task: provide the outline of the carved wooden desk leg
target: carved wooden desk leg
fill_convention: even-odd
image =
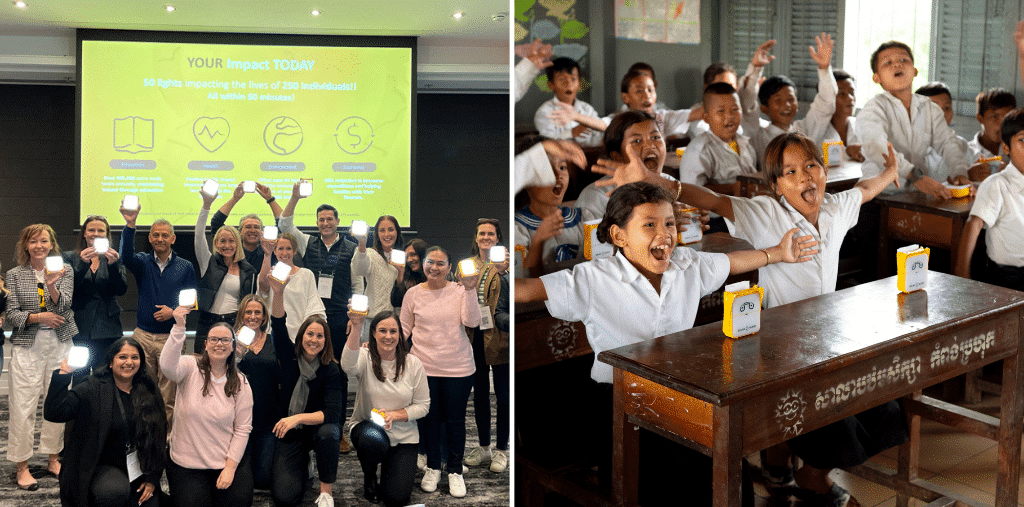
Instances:
[[[897,448],[897,478],[903,481],[912,481],[918,479],[921,416],[915,414],[908,417],[909,440]],[[911,497],[902,493],[898,493],[896,507],[909,507]],[[922,391],[917,391],[907,398],[918,400],[922,397]]]
[[[713,507],[741,507],[742,474],[743,412],[741,404],[723,407],[713,406],[713,432],[714,438],[712,455],[713,461]]]
[[[1022,418],[1024,418],[1024,398],[1019,391],[1024,385],[1024,354],[1021,354],[1021,340],[1018,339],[1017,355],[1003,360],[1003,378],[1000,417],[998,467],[996,490],[996,507],[1008,507],[1016,504],[1018,500],[1019,476],[1020,471],[1022,431]],[[1021,330],[1017,329],[1020,337]]]
[[[630,423],[624,408],[628,402],[623,382],[623,371],[615,368],[613,379],[613,439],[612,480],[612,493],[614,505],[623,506],[634,506],[639,504],[638,490],[639,474],[639,431],[638,427]]]

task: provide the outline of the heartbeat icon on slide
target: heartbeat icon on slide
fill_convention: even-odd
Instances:
[[[204,117],[199,118],[194,122],[193,129],[193,133],[198,143],[205,149],[210,152],[214,152],[221,148],[226,141],[230,132],[230,128],[226,119],[221,117]]]

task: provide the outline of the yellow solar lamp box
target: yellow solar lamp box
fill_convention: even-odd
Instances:
[[[726,285],[724,293],[724,308],[723,331],[726,335],[732,338],[738,338],[759,332],[760,327],[760,317],[761,305],[764,294],[764,287],[751,286],[749,280]]]
[[[613,256],[613,246],[607,243],[600,242],[597,238],[597,229],[601,219],[584,222],[584,257],[588,260],[593,260],[598,258],[609,257]]]
[[[843,157],[844,145],[842,141],[827,141],[823,143],[823,155],[824,161],[827,167],[837,167],[843,164]]]
[[[684,245],[695,243],[701,241],[702,237],[702,225],[700,219],[700,213],[698,209],[694,207],[683,209],[682,213],[690,218],[691,223],[687,225],[679,224],[677,226],[678,230],[677,235],[677,244]]]
[[[901,292],[908,293],[925,288],[927,283],[928,261],[931,249],[914,244],[901,248],[897,249],[897,284],[898,288]]]

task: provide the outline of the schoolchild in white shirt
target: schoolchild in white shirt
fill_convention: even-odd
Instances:
[[[803,262],[816,253],[813,240],[795,237],[796,230],[789,231],[778,244],[760,251],[751,250],[720,254],[700,252],[687,248],[676,248],[676,227],[672,194],[658,185],[642,181],[621,186],[613,192],[607,211],[598,229],[598,239],[614,245],[616,256],[579,264],[572,269],[549,274],[537,279],[515,279],[515,302],[544,301],[552,317],[570,321],[582,321],[586,326],[588,340],[595,353],[681,331],[692,327],[701,297],[712,292],[722,285],[729,274],[741,273],[764,266],[768,262]],[[595,360],[591,371],[597,404],[611,408],[612,366]],[[710,481],[704,481],[699,492],[685,489],[690,506],[703,503],[694,499],[710,493]],[[641,502],[651,503],[647,488],[641,473]],[[610,434],[610,418],[597,417],[592,423],[607,427],[605,433]],[[610,447],[603,463],[599,463],[599,475],[610,466]],[[680,490],[674,482],[672,488],[677,502]],[[655,454],[676,452],[665,448],[656,450]],[[681,474],[682,480],[693,479],[689,475]],[[657,455],[648,459],[660,463]],[[641,448],[647,449],[642,435]]]
[[[775,58],[769,52],[776,42],[771,39],[760,46],[753,57],[746,73],[740,80],[739,96],[743,110],[743,133],[749,137],[758,156],[759,166],[764,167],[764,154],[767,144],[779,134],[793,131],[800,132],[812,139],[822,139],[835,110],[835,100],[837,88],[830,64],[834,43],[830,35],[823,33],[816,37],[816,47],[809,47],[811,57],[818,65],[818,91],[805,117],[801,120],[795,120],[799,105],[797,100],[795,83],[786,76],[771,76],[759,84],[764,66]],[[771,123],[766,128],[759,125],[760,113],[766,113]]]
[[[945,199],[951,198],[950,190],[942,185],[942,181],[929,175],[926,157],[929,146],[940,154],[947,169],[949,178],[956,184],[969,184],[964,148],[949,125],[942,110],[927,97],[913,93],[913,80],[917,74],[911,49],[905,43],[890,41],[880,45],[872,55],[871,64],[874,82],[882,86],[884,92],[869,100],[857,117],[857,133],[863,144],[862,150],[866,160],[862,166],[863,178],[869,178],[881,173],[885,166],[884,157],[887,142],[893,144],[898,160],[899,187],[906,191],[916,190]],[[885,191],[894,193],[898,188],[891,184]]]
[[[737,133],[742,119],[739,98],[735,89],[727,83],[715,83],[708,86],[703,93],[703,118],[711,130],[697,135],[687,148],[680,162],[680,180],[686,183],[706,186],[718,192],[733,195],[738,193],[735,184],[739,175],[752,175],[757,173],[755,154],[747,137]]]
[[[798,133],[785,133],[771,141],[766,149],[764,177],[776,195],[747,198],[723,196],[702,187],[684,184],[680,192],[681,200],[723,216],[731,225],[734,236],[747,240],[756,248],[764,247],[794,228],[816,240],[819,251],[810,262],[790,266],[772,265],[759,269],[759,284],[766,288],[765,307],[773,307],[834,291],[838,271],[839,251],[846,233],[857,221],[860,206],[873,198],[896,177],[896,157],[890,146],[885,173],[860,182],[852,189],[834,195],[825,193],[827,174],[820,149],[814,141]],[[770,485],[789,486],[796,484],[819,496],[823,505],[846,505],[851,495],[827,478],[831,469],[859,464],[878,452],[902,442],[907,437],[898,404],[887,404],[790,440],[788,444],[806,465],[794,474],[786,446],[772,447],[766,454]]]
[[[952,104],[952,92],[945,83],[936,81],[927,83],[916,90],[915,94],[926,96],[942,110],[947,125],[951,126],[954,115]],[[929,146],[925,157],[926,173],[938,181],[946,181],[952,172],[945,162],[941,153]],[[965,154],[965,163],[971,164],[968,141],[956,134],[956,141],[961,149]]]
[[[980,92],[976,98],[977,111],[976,116],[977,120],[981,126],[981,130],[967,143],[967,151],[968,163],[972,165],[968,172],[971,181],[978,182],[982,181],[989,175],[999,171],[1009,162],[1009,154],[1001,151],[1001,144],[1000,125],[1004,117],[1017,107],[1016,97],[1006,89],[996,87]],[[999,155],[1003,160],[990,160]]]
[[[738,85],[738,78],[734,67],[727,63],[723,62],[714,62],[705,69],[703,76],[703,89],[706,90],[711,84],[718,83],[726,83],[730,85],[735,89]],[[702,118],[692,121],[688,129],[688,136],[691,140],[694,139],[702,133],[709,131],[709,124]],[[696,109],[703,106],[703,101],[693,105],[691,109]]]
[[[989,283],[1017,290],[1024,290],[1024,252],[1020,247],[1024,242],[1024,154],[1024,109],[1018,109],[1008,114],[1002,122],[1000,129],[1003,141],[1002,150],[1009,153],[1010,163],[1004,170],[990,176],[981,183],[969,218],[964,227],[961,237],[960,249],[954,273],[964,277],[971,277],[970,266],[978,235],[982,227],[986,228],[985,242],[989,261],[985,273],[977,273],[975,277]]]
[[[666,138],[683,137],[687,134],[690,122],[701,118],[701,111],[697,109],[684,109],[674,110],[663,108],[657,106],[657,82],[650,71],[640,67],[635,66],[624,75],[620,85],[621,99],[628,110],[647,112],[656,118],[659,129]],[[603,118],[605,124],[610,124],[613,119],[624,111],[619,111]]]
[[[833,75],[837,84],[837,92],[835,102],[835,111],[830,122],[825,128],[824,137],[820,139],[814,139],[820,144],[827,141],[843,141],[847,157],[851,160],[862,163],[864,159],[861,149],[861,145],[856,133],[856,119],[854,113],[856,98],[855,92],[856,81],[850,74],[841,69],[835,69]]]
[[[573,139],[582,146],[601,146],[602,132],[605,125],[597,119],[598,113],[592,106],[577,97],[580,87],[579,64],[571,58],[561,57],[553,60],[551,66],[546,69],[548,86],[555,95],[552,99],[543,103],[538,109],[534,118],[535,125],[540,135],[553,139]],[[594,119],[588,123],[601,127],[596,130],[580,122],[581,116]],[[571,118],[552,115],[555,110],[564,110]]]

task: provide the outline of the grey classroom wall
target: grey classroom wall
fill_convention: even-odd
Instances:
[[[620,91],[620,79],[634,62],[643,61],[653,65],[658,79],[658,99],[670,108],[688,108],[700,100],[703,70],[720,55],[720,25],[719,2],[712,0],[701,1],[701,42],[697,44],[672,44],[620,39],[615,38],[614,2],[578,0],[575,7],[580,10],[578,17],[587,21],[590,30],[587,42],[589,50],[585,56],[585,77],[592,82],[592,89],[580,93],[580,98],[592,104],[599,114],[605,115],[621,106]],[[516,132],[532,130],[533,116],[540,104],[554,95],[533,85],[529,92],[515,107]],[[743,72],[746,62],[729,62]]]
[[[508,94],[418,94],[417,99],[417,157],[412,206],[416,236],[431,244],[445,247],[455,259],[469,257],[476,219],[486,217],[499,219],[508,244],[509,224],[509,145]],[[42,222],[54,226],[61,249],[70,250],[75,247],[79,201],[74,152],[75,88],[71,86],[0,85],[0,263],[4,272],[14,266],[14,251],[20,230],[26,225]],[[136,297],[134,281],[129,275],[129,293],[119,299],[126,312],[122,320],[128,327],[133,326]],[[175,251],[195,262],[192,232],[178,230]],[[139,251],[149,251],[145,235],[138,233],[136,240]]]

